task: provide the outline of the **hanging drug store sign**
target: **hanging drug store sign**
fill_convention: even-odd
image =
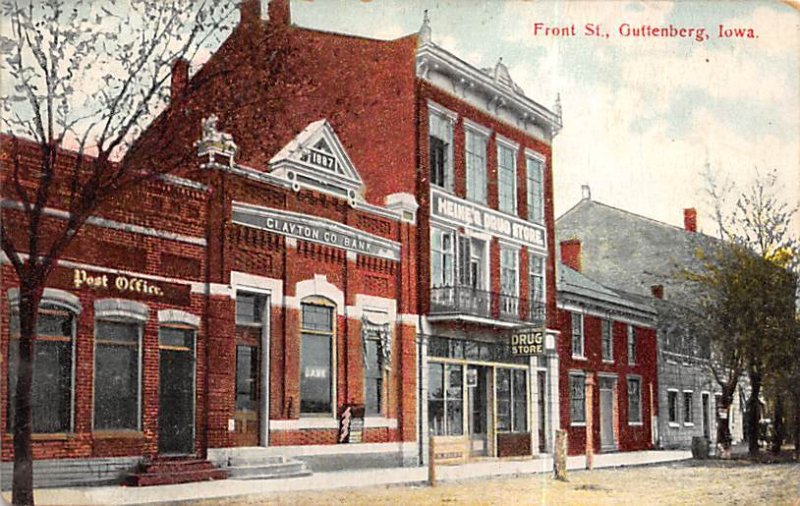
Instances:
[[[516,356],[533,356],[545,354],[545,331],[537,327],[523,327],[516,328],[511,331],[510,339],[511,355]]]
[[[58,268],[48,284],[52,286],[69,290],[89,290],[101,296],[139,300],[156,300],[171,304],[185,306],[190,305],[191,286],[187,284],[180,284],[143,278],[138,276],[108,272],[103,272],[80,268],[70,269]]]
[[[543,248],[545,247],[545,237],[543,227],[532,224],[524,220],[483,207],[452,196],[432,188],[431,216],[443,219],[502,238],[510,239],[528,245],[533,245]]]

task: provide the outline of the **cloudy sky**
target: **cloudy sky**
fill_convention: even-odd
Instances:
[[[701,229],[713,232],[699,174],[707,160],[717,173],[745,186],[758,171],[778,170],[784,199],[791,204],[800,201],[800,12],[785,3],[746,1],[576,1],[378,0],[346,3],[338,0],[292,1],[292,21],[301,26],[388,39],[418,31],[425,8],[429,10],[434,42],[479,68],[491,66],[502,56],[516,82],[536,101],[551,107],[558,92],[562,99],[564,128],[554,142],[556,213],[561,215],[580,199],[582,183],[590,185],[593,199],[680,226],[683,207],[698,207]],[[623,37],[619,30],[621,25],[706,29],[707,38]],[[545,35],[537,23],[550,27],[575,26],[576,36],[562,37]],[[726,30],[752,29],[754,38],[719,37],[720,25]],[[584,35],[585,24],[600,25],[601,37]],[[795,220],[796,235],[800,235],[800,220]]]

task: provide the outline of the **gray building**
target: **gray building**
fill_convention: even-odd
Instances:
[[[576,265],[586,275],[603,284],[654,306],[658,314],[657,332],[658,344],[658,418],[656,440],[659,446],[666,448],[689,447],[693,436],[707,436],[713,443],[716,438],[716,408],[721,389],[714,379],[708,366],[711,351],[708,345],[692,328],[687,313],[692,307],[691,285],[680,273],[699,266],[697,252],[711,249],[716,239],[696,231],[696,210],[684,209],[685,228],[673,226],[592,200],[588,186],[584,186],[582,200],[556,220],[556,236],[561,245],[562,261],[568,265]],[[742,440],[743,403],[738,390],[729,414],[734,442]]]

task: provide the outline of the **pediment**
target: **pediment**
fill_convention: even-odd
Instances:
[[[346,198],[352,202],[361,199],[363,181],[329,122],[324,119],[310,124],[276,154],[269,162],[270,174],[290,181],[294,190],[298,192],[301,187],[308,187]]]

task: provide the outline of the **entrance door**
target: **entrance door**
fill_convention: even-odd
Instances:
[[[159,332],[160,346],[160,364],[159,431],[158,448],[160,454],[191,454],[194,450],[195,371],[194,342],[195,338],[193,329],[184,328],[162,327]]]
[[[467,377],[469,412],[469,422],[470,452],[471,456],[484,456],[488,455],[487,430],[488,422],[488,384],[487,380],[488,368],[477,366],[468,366],[467,371]]]
[[[252,344],[238,344],[236,358],[236,394],[234,418],[234,432],[233,437],[235,446],[257,446],[259,442],[260,419],[259,415],[260,399],[260,383],[259,379],[260,373],[260,346]]]
[[[539,452],[543,454],[546,450],[546,404],[547,394],[546,371],[538,371],[537,375],[538,381],[538,430]]]
[[[709,414],[710,404],[710,398],[708,393],[702,393],[702,414],[703,430],[703,434],[706,439],[710,439],[710,418]]]
[[[600,429],[601,449],[605,451],[616,449],[616,444],[614,432],[614,392],[615,380],[612,378],[600,378]]]

